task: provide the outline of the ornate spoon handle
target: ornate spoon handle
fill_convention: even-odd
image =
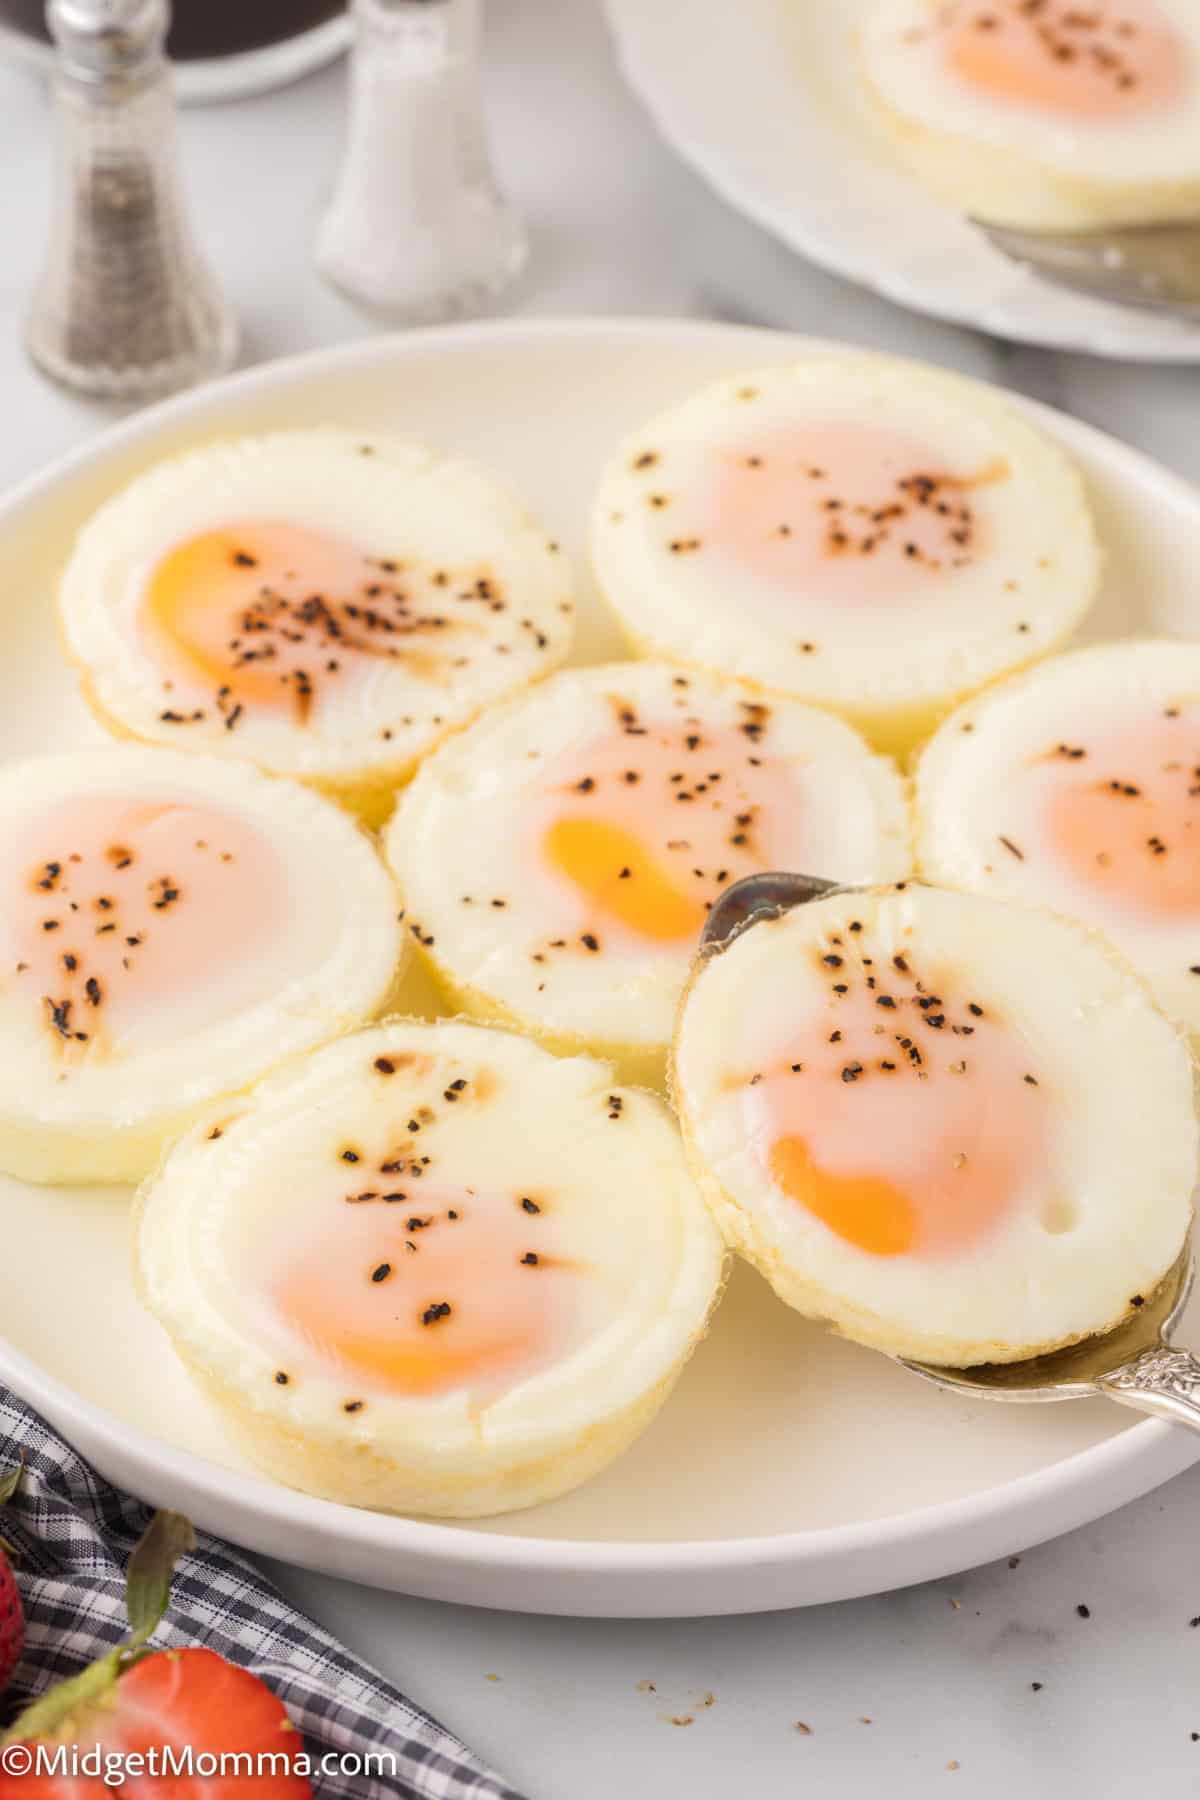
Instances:
[[[1100,1378],[1097,1385],[1109,1397],[1140,1410],[1170,1420],[1200,1433],[1200,1358],[1185,1350],[1160,1342],[1128,1363]]]

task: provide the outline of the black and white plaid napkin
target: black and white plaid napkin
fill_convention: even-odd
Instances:
[[[521,1800],[514,1789],[483,1766],[463,1744],[286,1601],[248,1560],[213,1538],[198,1533],[197,1549],[181,1559],[173,1581],[169,1614],[152,1638],[154,1648],[202,1645],[255,1672],[281,1698],[315,1766],[324,1753],[385,1753],[386,1775],[339,1773],[312,1777],[319,1800]],[[22,1458],[25,1471],[16,1496],[3,1512],[2,1534],[18,1553],[18,1576],[28,1623],[24,1658],[0,1704],[0,1725],[30,1698],[84,1666],[126,1636],[124,1581],[127,1556],[149,1522],[150,1509],[105,1482],[14,1394],[0,1386],[0,1467]]]

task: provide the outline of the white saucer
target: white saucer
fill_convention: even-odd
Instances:
[[[814,262],[918,311],[1011,340],[1135,361],[1200,361],[1200,325],[1116,306],[1056,290],[1004,258],[966,219],[942,206],[894,165],[887,140],[860,89],[852,35],[869,0],[746,0],[697,6],[694,0],[605,0],[625,73],[667,139],[731,204]]]

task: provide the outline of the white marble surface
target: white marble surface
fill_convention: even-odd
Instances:
[[[1200,1467],[1154,1496],[1065,1540],[946,1583],[804,1613],[689,1623],[572,1622],[483,1613],[384,1595],[278,1567],[281,1585],[495,1762],[533,1800],[639,1800],[674,1790],[698,1800],[752,1793],[922,1800],[941,1790],[982,1800],[1019,1793],[1034,1800],[1193,1790],[1200,1769],[1200,1600]],[[594,0],[493,0],[491,94],[498,156],[535,232],[535,259],[513,309],[527,313],[701,314],[784,325],[911,353],[1012,384],[1113,431],[1200,480],[1200,369],[1140,368],[1011,347],[904,314],[798,262],[710,196],[664,147],[621,86]],[[247,360],[344,339],[368,328],[311,274],[307,249],[339,139],[340,70],[264,100],[188,113],[182,129],[186,169],[200,234],[245,322]],[[51,393],[28,368],[18,342],[22,311],[37,264],[47,205],[46,106],[40,89],[23,75],[0,70],[0,483],[14,482],[97,431],[106,414]]]

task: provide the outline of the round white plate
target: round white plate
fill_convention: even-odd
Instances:
[[[0,1376],[35,1405],[111,1478],[245,1546],[322,1570],[426,1596],[495,1607],[586,1615],[671,1616],[768,1609],[842,1598],[944,1575],[1070,1529],[1156,1486],[1200,1457],[1200,1440],[1101,1400],[1044,1407],[995,1406],[943,1395],[880,1357],[807,1326],[747,1270],[739,1271],[712,1330],[656,1424],[617,1465],[563,1500],[489,1522],[449,1526],[360,1512],[282,1489],[243,1466],[131,1290],[126,1243],[128,1195],[120,1190],[35,1189],[0,1180],[0,1235],[4,1266]],[[541,321],[464,327],[368,341],[271,365],[173,401],[114,431],[17,491],[0,508],[0,756],[100,740],[55,646],[53,584],[78,524],[97,503],[155,457],[233,431],[333,422],[410,434],[479,457],[511,475],[578,565],[584,659],[619,653],[616,638],[584,576],[582,544],[590,492],[611,446],[647,415],[702,381],[794,356],[812,341],[706,323]],[[1200,499],[1180,481],[1097,431],[1036,407],[1027,407],[1080,459],[1092,487],[1110,561],[1095,633],[1200,631]]]
[[[894,165],[888,140],[861,91],[853,34],[869,0],[740,0],[696,6],[695,0],[606,0],[624,71],[665,136],[726,200],[811,260],[908,307],[1008,339],[1126,359],[1157,361],[1200,361],[1200,326],[1065,293],[1041,282],[997,252],[966,219],[941,205]]]

